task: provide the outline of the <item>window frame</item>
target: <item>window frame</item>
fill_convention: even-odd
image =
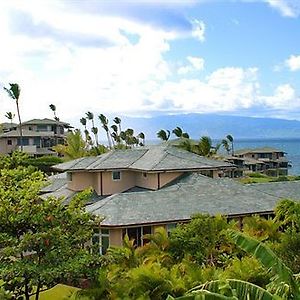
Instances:
[[[112,171],[112,181],[121,181],[122,180],[122,176],[121,171]],[[114,178],[114,174],[115,174],[118,173],[119,174],[119,178]]]

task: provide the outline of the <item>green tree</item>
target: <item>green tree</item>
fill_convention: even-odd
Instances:
[[[228,135],[226,136],[227,140],[231,143],[231,153],[233,157],[234,155],[234,139],[232,135]]]
[[[22,150],[23,152],[23,140],[22,125],[20,113],[19,102],[20,94],[21,90],[18,84],[16,83],[10,83],[10,88],[8,88],[4,87],[4,90],[8,93],[9,97],[15,100],[19,122],[20,141],[21,152]]]
[[[217,247],[221,244],[225,242],[224,238],[223,229],[228,227],[226,220],[220,216],[213,217],[206,215],[199,214],[192,217],[191,222],[187,224],[177,226],[170,234],[170,250],[173,256],[178,259],[182,259],[186,255],[190,255],[192,259],[200,264],[205,263],[209,265],[215,265],[218,260],[218,256],[222,253],[222,249]]]
[[[161,139],[163,141],[168,141],[170,137],[170,131],[168,130],[164,131],[166,130],[161,130],[157,132],[157,137]]]
[[[86,114],[86,118],[91,121],[92,125],[91,131],[94,133],[95,141],[97,147],[98,145],[98,128],[95,127],[94,120],[94,114],[92,112],[88,111]]]
[[[15,116],[15,114],[11,112],[6,112],[5,116],[9,121],[10,119],[11,129],[13,127],[12,124],[13,120]]]
[[[41,291],[52,287],[59,282],[68,281],[74,282],[81,278],[90,278],[93,274],[92,270],[99,265],[98,258],[92,256],[83,246],[91,238],[93,225],[99,222],[84,210],[85,201],[91,192],[84,192],[75,197],[67,207],[62,205],[61,199],[51,198],[43,199],[39,198],[39,192],[44,183],[42,172],[34,171],[30,168],[19,167],[12,169],[1,169],[0,175],[0,278],[3,282],[3,288],[13,294],[16,299],[24,298],[29,300],[32,295],[38,300]]]
[[[105,115],[101,114],[98,117],[102,125],[102,126],[106,133],[108,142],[109,148],[112,148],[112,144],[110,131],[108,125],[109,121]]]
[[[89,155],[88,154],[87,143],[83,140],[80,130],[76,130],[73,132],[68,132],[66,141],[67,145],[58,145],[54,147],[53,147],[55,151],[64,156],[68,159],[74,159]]]

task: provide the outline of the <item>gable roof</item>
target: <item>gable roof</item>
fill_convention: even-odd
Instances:
[[[63,171],[80,171],[121,170],[126,169],[130,170],[157,171],[169,171],[180,170],[182,171],[208,169],[235,168],[232,164],[221,161],[211,159],[165,144],[159,145],[123,150],[114,150],[96,157],[85,157],[81,158],[54,166],[55,169]]]

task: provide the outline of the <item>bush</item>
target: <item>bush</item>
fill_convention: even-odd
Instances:
[[[267,176],[261,173],[251,173],[247,176],[254,178],[264,178]]]
[[[276,182],[289,181],[289,180],[287,176],[279,176],[279,177],[273,180],[272,181],[272,182]]]
[[[22,165],[27,166],[33,166],[37,168],[37,169],[49,174],[52,170],[51,169],[52,166],[63,162],[63,159],[59,157],[55,156],[42,156],[44,157],[33,158],[29,158],[25,159],[22,163]]]

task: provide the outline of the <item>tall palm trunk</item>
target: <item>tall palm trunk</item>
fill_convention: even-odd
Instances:
[[[19,104],[18,100],[16,100],[17,111],[19,122],[20,139],[20,143],[21,151],[23,151],[23,139],[22,126],[21,119],[20,115]]]

